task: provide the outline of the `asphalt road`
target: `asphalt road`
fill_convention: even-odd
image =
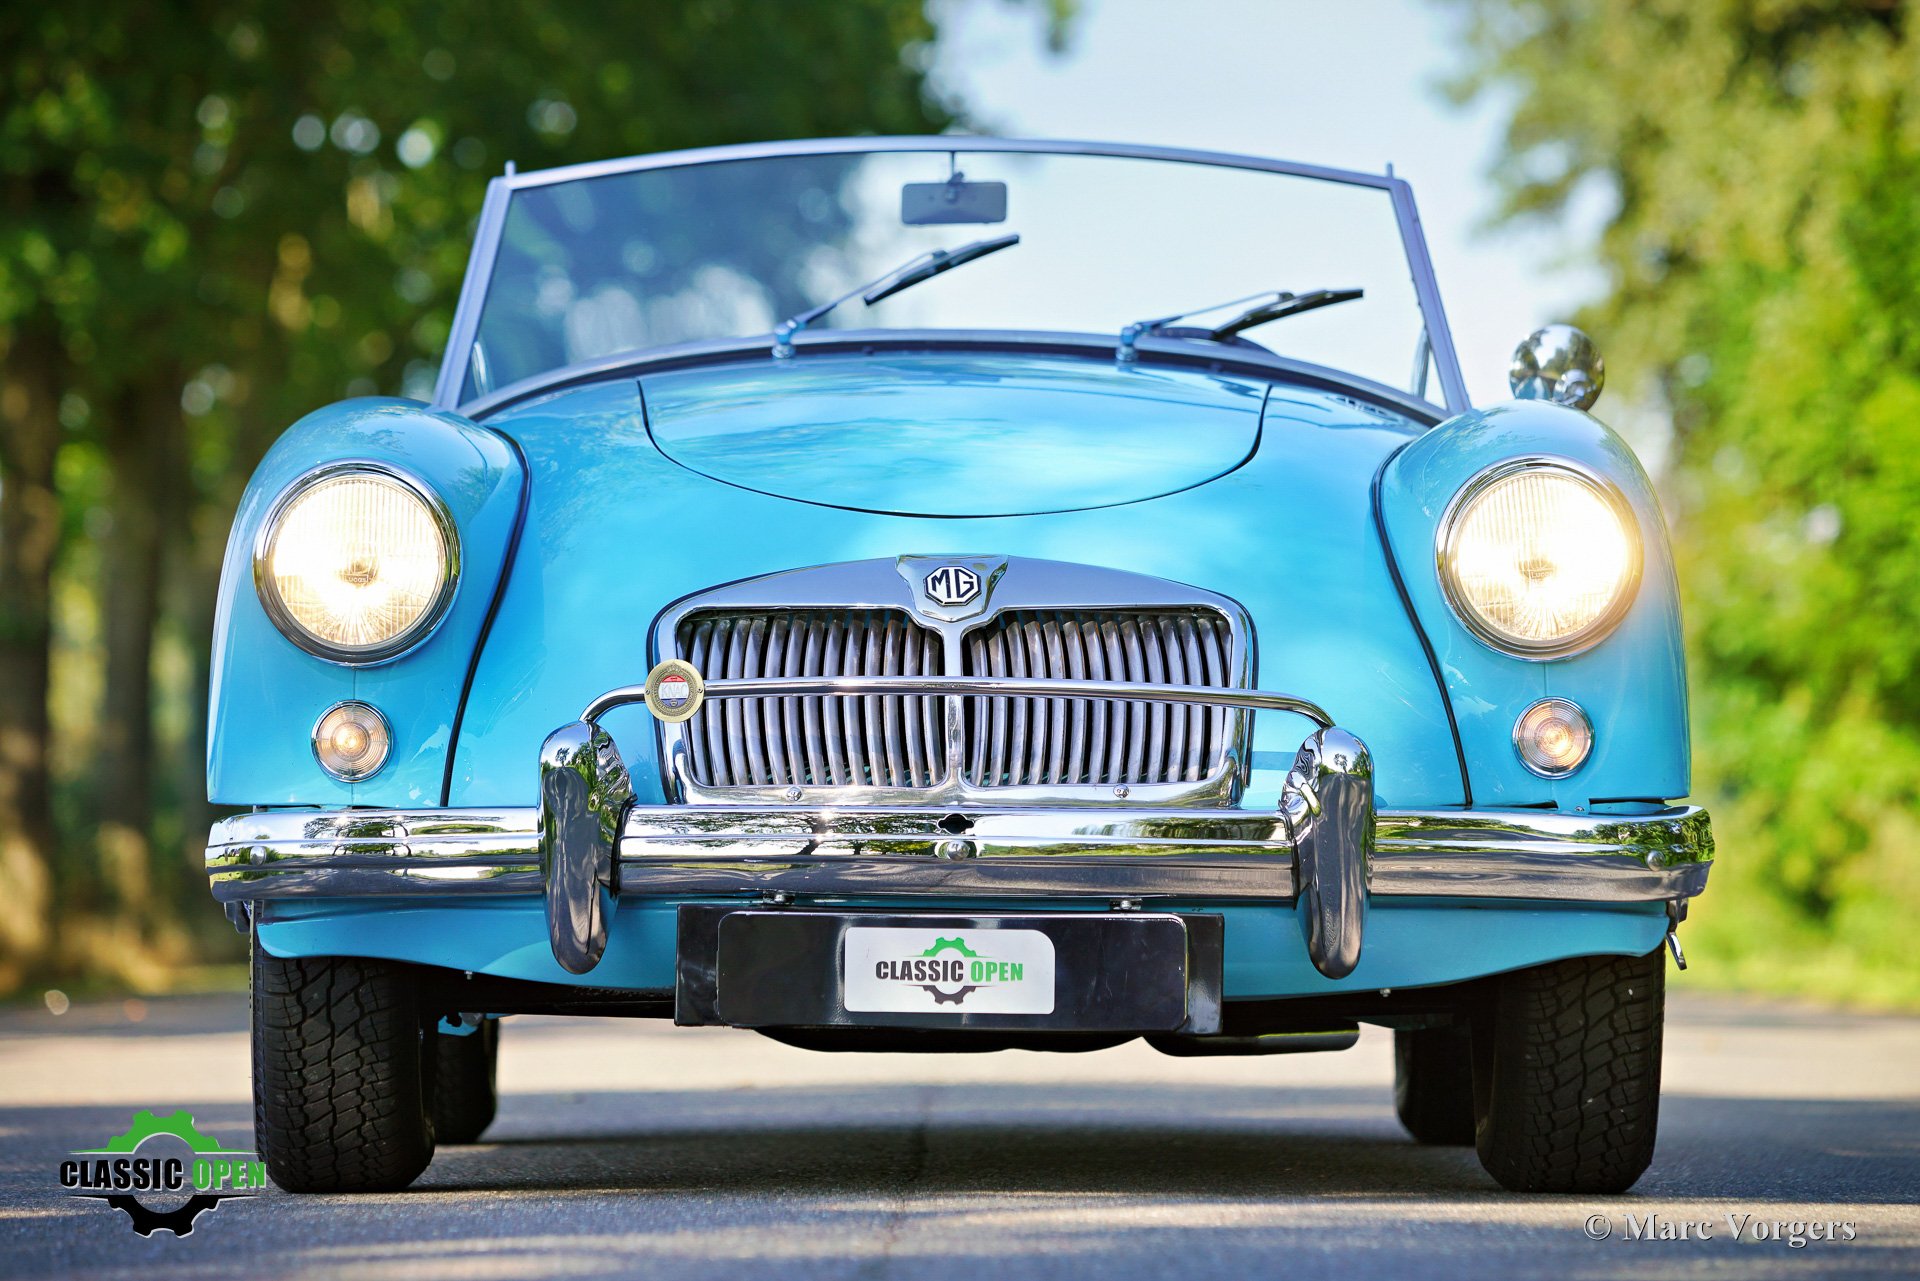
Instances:
[[[1915,1275],[1920,1262],[1920,1019],[1859,1016],[1681,995],[1670,1006],[1662,1135],[1653,1171],[1625,1198],[1521,1198],[1498,1191],[1467,1151],[1417,1148],[1400,1133],[1390,1107],[1390,1039],[1373,1031],[1347,1053],[1217,1061],[1168,1060],[1140,1044],[1089,1055],[824,1055],[781,1047],[749,1033],[573,1019],[510,1020],[502,1042],[503,1110],[483,1146],[444,1149],[413,1191],[363,1198],[266,1196],[221,1204],[186,1238],[138,1238],[118,1211],[62,1194],[54,1171],[66,1154],[124,1130],[134,1109],[186,1110],[227,1147],[251,1146],[243,998],[213,997],[0,1012],[0,1276],[311,1278],[796,1276],[982,1280],[1007,1276],[1447,1277],[1473,1278]],[[1752,1223],[1852,1223],[1852,1241],[1754,1241]],[[1670,1225],[1706,1221],[1712,1240],[1630,1239],[1649,1214]],[[1610,1238],[1590,1241],[1585,1224],[1604,1215]],[[1737,1241],[1725,1216],[1751,1216]]]

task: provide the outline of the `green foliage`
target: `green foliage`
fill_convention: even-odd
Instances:
[[[1714,808],[1721,861],[1689,935],[1706,966],[1744,983],[1883,1002],[1920,1002],[1911,931],[1920,909],[1920,547],[1913,534],[1920,473],[1920,131],[1920,15],[1910,3],[1793,0],[1469,0],[1477,65],[1461,92],[1497,85],[1519,93],[1500,176],[1506,217],[1552,216],[1583,184],[1601,183],[1618,201],[1598,252],[1612,289],[1585,317],[1607,354],[1619,398],[1666,408],[1674,424],[1674,466],[1665,486],[1685,594],[1694,707],[1696,791]]]
[[[179,917],[225,932],[195,866],[207,815],[199,783],[213,583],[233,506],[257,458],[295,417],[346,394],[426,391],[439,358],[487,179],[512,160],[525,169],[689,146],[812,135],[940,132],[956,112],[932,96],[923,70],[934,31],[921,0],[632,2],[341,0],[299,7],[216,0],[71,0],[0,6],[0,511],[21,531],[0,546],[0,988],[31,974],[104,966],[141,983],[194,953]],[[59,545],[51,581],[28,536]]]

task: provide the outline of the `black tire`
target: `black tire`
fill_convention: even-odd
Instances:
[[[1650,1165],[1656,1141],[1664,1006],[1664,954],[1659,949],[1643,957],[1598,957],[1570,959],[1502,976],[1494,985],[1494,998],[1473,1029],[1477,1153],[1485,1169],[1506,1189],[1522,1192],[1613,1194],[1627,1191]]]
[[[290,1192],[369,1192],[401,1190],[428,1166],[435,1146],[422,1088],[422,1026],[411,984],[403,966],[351,958],[280,959],[254,948],[252,965],[253,1071],[257,1147],[275,1184]]]
[[[496,1077],[499,1020],[488,1019],[472,1033],[458,1036],[437,1033],[434,1057],[434,1085],[430,1110],[437,1142],[445,1144],[470,1144],[476,1142],[495,1117],[497,1104]]]
[[[1405,1129],[1417,1142],[1430,1145],[1467,1146],[1475,1143],[1476,1133],[1470,1034],[1465,1024],[1394,1032],[1395,1064],[1394,1100],[1396,1111]]]

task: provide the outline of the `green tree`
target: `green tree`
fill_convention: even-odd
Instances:
[[[1695,716],[1695,788],[1715,805],[1721,863],[1690,933],[1724,978],[1888,1001],[1917,999],[1910,926],[1920,908],[1920,549],[1913,530],[1920,489],[1920,327],[1920,22],[1913,4],[1854,0],[1467,0],[1473,65],[1462,92],[1496,86],[1518,94],[1498,176],[1506,218],[1553,216],[1582,188],[1597,183],[1616,203],[1597,251],[1611,286],[1583,319],[1599,336],[1621,400],[1663,410],[1673,422],[1673,463],[1665,485],[1685,592]]]
[[[509,159],[526,168],[687,146],[774,137],[943,130],[956,113],[930,93],[922,56],[934,33],[920,0],[848,0],[801,6],[764,0],[633,3],[341,1],[317,7],[208,0],[79,0],[0,9],[0,991],[34,970],[90,963],[136,977],[138,964],[185,953],[176,909],[204,892],[193,866],[207,819],[200,784],[207,649],[217,568],[233,504],[255,460],[294,417],[346,393],[423,388],[443,343],[485,181]],[[72,651],[75,694],[51,700],[69,716],[50,715],[50,659]],[[86,622],[91,638],[63,634],[67,613]]]

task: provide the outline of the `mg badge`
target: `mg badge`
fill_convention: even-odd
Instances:
[[[983,582],[977,573],[961,565],[947,564],[937,568],[925,577],[925,587],[928,597],[937,603],[946,606],[957,606],[971,603],[980,593]]]

